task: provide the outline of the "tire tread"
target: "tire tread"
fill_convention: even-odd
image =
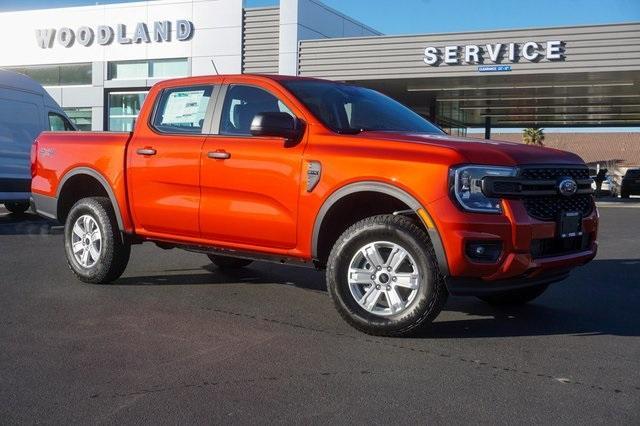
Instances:
[[[409,324],[405,327],[384,329],[373,325],[363,326],[342,309],[333,291],[332,286],[328,285],[330,293],[338,311],[345,321],[359,330],[371,335],[395,337],[415,334],[432,321],[441,311],[447,301],[448,295],[443,276],[438,269],[438,265],[434,249],[428,234],[413,220],[401,215],[379,215],[366,218],[347,228],[334,244],[327,262],[327,282],[331,281],[330,274],[330,268],[335,267],[338,257],[340,248],[354,235],[380,225],[401,229],[412,235],[423,248],[427,257],[431,258],[433,286],[434,295],[426,309],[418,313],[414,319],[409,320]]]
[[[74,267],[73,262],[69,257],[70,255],[67,248],[67,264],[69,268],[79,280],[87,283],[100,284],[110,283],[120,277],[126,268],[130,255],[130,245],[121,238],[114,211],[109,199],[105,197],[88,197],[80,200],[73,206],[67,219],[66,227],[72,226],[72,220],[75,210],[82,208],[87,208],[92,209],[97,216],[97,220],[103,227],[104,238],[111,238],[111,244],[103,244],[100,262],[104,262],[100,267],[95,269],[88,274],[83,274]],[[65,230],[65,241],[67,239]]]

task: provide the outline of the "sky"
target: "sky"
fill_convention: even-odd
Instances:
[[[410,34],[502,29],[611,23],[640,21],[640,0],[533,0],[529,1],[513,0],[321,0],[327,5],[357,19],[379,31],[386,34]],[[0,0],[0,11],[31,9],[126,2],[131,0]],[[245,6],[264,6],[277,4],[277,0],[245,0]]]

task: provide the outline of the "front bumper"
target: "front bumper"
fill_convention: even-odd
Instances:
[[[450,291],[455,294],[468,293],[476,294],[493,289],[500,291],[564,279],[570,270],[588,262],[597,255],[597,243],[598,213],[595,207],[590,215],[582,218],[582,231],[585,236],[585,244],[574,250],[549,254],[539,254],[539,242],[544,241],[553,241],[558,238],[558,226],[556,222],[540,221],[529,216],[522,200],[503,200],[503,214],[481,214],[464,212],[457,208],[447,196],[428,205],[429,212],[435,223],[442,242],[449,273]],[[502,247],[501,253],[496,261],[479,261],[471,259],[465,251],[468,242],[499,241]],[[456,286],[462,290],[456,292]]]
[[[450,277],[445,280],[449,293],[458,296],[478,296],[489,295],[509,291],[550,284],[564,280],[569,276],[569,270],[559,270],[540,274],[531,278],[527,276],[513,279],[507,279],[490,281],[486,281],[476,278],[454,278]]]

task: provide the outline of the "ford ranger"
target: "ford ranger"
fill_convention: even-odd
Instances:
[[[280,76],[231,75],[183,78],[161,82],[152,87],[132,133],[44,132],[32,148],[32,201],[38,214],[65,222],[64,247],[69,267],[82,282],[106,283],[116,280],[127,267],[131,245],[150,240],[163,248],[179,248],[205,254],[220,268],[240,268],[258,259],[326,268],[327,288],[340,314],[353,326],[372,335],[407,335],[429,324],[440,312],[449,294],[474,296],[493,304],[525,303],[542,294],[549,284],[565,279],[570,270],[595,258],[598,220],[588,169],[579,157],[571,153],[519,144],[448,136],[424,118],[374,90],[330,81]]]

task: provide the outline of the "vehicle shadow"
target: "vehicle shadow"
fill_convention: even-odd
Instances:
[[[610,260],[596,260],[585,266],[574,271],[570,277],[562,282],[554,284],[540,297],[527,305],[510,307],[494,307],[474,298],[450,298],[445,310],[458,312],[468,315],[469,319],[455,320],[439,319],[421,336],[433,338],[468,338],[555,335],[599,335],[640,336],[640,259],[614,259]]]
[[[201,268],[209,272],[203,273],[184,273],[173,274],[177,272],[198,271],[198,269],[176,270],[165,270],[170,273],[166,275],[156,275],[129,277],[120,277],[113,285],[141,286],[168,285],[215,285],[224,284],[228,285],[241,284],[248,284],[263,285],[272,284],[293,286],[301,289],[326,292],[326,286],[324,280],[324,273],[308,268],[274,264],[265,262],[257,262],[248,267],[236,269],[221,269],[211,264],[206,265]]]
[[[43,218],[30,211],[23,214],[12,214],[3,209],[0,209],[0,235],[37,235],[56,234],[63,231],[51,228],[59,224]]]
[[[473,338],[553,335],[597,335],[640,336],[640,259],[613,259],[609,260],[596,260],[585,266],[574,271],[568,279],[551,286],[544,295],[527,305],[512,307],[494,307],[472,297],[450,297],[440,317],[424,332],[416,337],[431,338]],[[212,265],[203,267],[208,273],[176,274],[119,278],[114,285],[274,285],[288,285],[304,290],[326,292],[324,273],[310,269],[264,263],[257,263],[247,268],[235,270],[221,270]],[[449,319],[451,312],[462,313],[470,318]]]

